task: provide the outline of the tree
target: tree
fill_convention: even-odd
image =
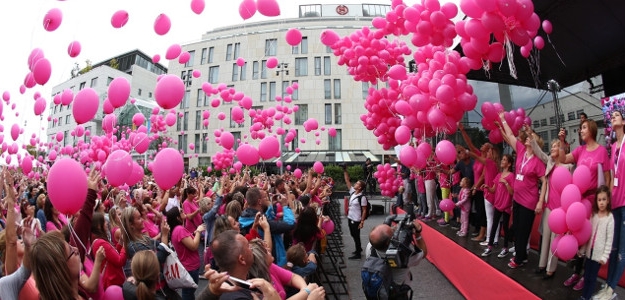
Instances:
[[[112,58],[109,62],[109,66],[114,69],[119,69],[119,62],[115,59],[117,58]]]
[[[88,72],[93,68],[92,66],[92,62],[88,59],[85,61],[86,65],[84,68],[79,71],[79,75],[80,75],[84,74]]]

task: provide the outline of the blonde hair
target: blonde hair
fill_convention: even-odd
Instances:
[[[132,274],[136,281],[137,289],[136,291],[137,299],[142,300],[154,300],[156,295],[154,291],[159,278],[160,269],[160,265],[156,255],[153,251],[140,251],[135,254],[132,260],[131,265]]]
[[[122,239],[128,254],[129,250],[128,247],[131,241],[136,241],[142,239],[143,235],[139,233],[134,232],[133,225],[134,221],[134,211],[139,212],[138,209],[133,206],[130,206],[123,209],[121,219]]]
[[[38,291],[39,289],[41,299],[65,299],[70,295],[74,295],[72,281],[77,279],[72,279],[66,259],[68,255],[66,252],[66,243],[61,232],[57,231],[51,231],[38,239],[32,247],[30,253],[32,272]]]
[[[286,254],[288,263],[289,263],[295,266],[304,267],[305,265],[305,260],[307,255],[306,250],[303,244],[304,243],[298,243],[293,245],[288,249]]]
[[[242,209],[241,204],[239,201],[230,201],[226,206],[226,215],[230,216],[236,220],[240,217],[242,213]]]
[[[267,262],[266,258],[268,254],[266,249],[263,243],[263,240],[257,238],[250,241],[250,244],[254,258],[254,263],[250,266],[249,274],[251,278],[261,278],[267,280],[268,282],[272,282],[271,277],[269,271],[269,265]]]

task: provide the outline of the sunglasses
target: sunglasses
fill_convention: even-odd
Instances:
[[[68,262],[70,258],[75,255],[79,255],[79,252],[77,248],[73,246],[70,245],[69,248],[70,246],[70,253],[67,258],[67,260]]]

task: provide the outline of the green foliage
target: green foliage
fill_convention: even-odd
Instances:
[[[114,69],[119,69],[119,65],[118,61],[114,58],[112,58],[109,62],[109,66]]]
[[[335,183],[334,191],[346,191],[347,187],[344,178],[343,171],[343,167],[338,165],[326,165],[324,168],[324,173],[328,176],[334,179]],[[358,165],[348,166],[347,170],[351,182],[354,183],[358,180],[364,180],[364,171],[362,166]]]

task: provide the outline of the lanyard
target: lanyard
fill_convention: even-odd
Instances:
[[[618,171],[618,161],[620,160],[621,156],[622,149],[623,147],[623,143],[625,140],[625,135],[622,139],[622,140],[619,147],[619,152],[616,160],[615,161],[615,166],[614,170],[615,178]]]
[[[526,154],[524,154],[523,158],[519,172],[519,173],[523,175],[523,170],[525,165],[530,162],[531,158],[534,156],[533,154],[529,157],[526,156]]]

